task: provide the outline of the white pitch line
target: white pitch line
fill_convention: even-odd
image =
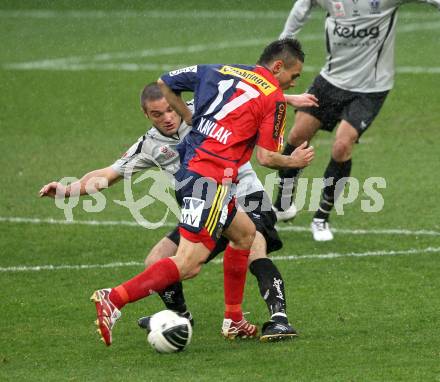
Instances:
[[[2,9],[0,12],[0,18],[33,18],[42,19],[65,18],[80,18],[91,19],[114,18],[157,18],[161,19],[166,18],[178,19],[187,18],[201,19],[205,18],[226,19],[234,18],[241,19],[254,19],[258,18],[265,19],[276,19],[285,20],[290,10],[288,9],[281,11],[252,11],[244,9],[234,10],[193,10],[189,11],[183,10],[179,11],[169,10],[89,10],[61,10],[39,9],[15,10],[10,10]],[[432,18],[439,17],[435,12],[426,12],[422,11],[418,12],[404,11],[399,11],[399,18],[412,20]],[[324,12],[311,14],[311,18],[317,18],[324,17]]]
[[[102,226],[123,226],[141,228],[146,229],[134,221],[125,221],[121,220],[117,221],[91,220],[76,220],[70,221],[58,219],[48,218],[11,217],[0,217],[0,223],[35,224],[73,225]],[[363,235],[392,235],[415,236],[440,236],[440,231],[430,230],[414,230],[394,228],[390,229],[341,229],[333,228],[332,230],[336,233],[342,234]],[[310,232],[310,228],[306,227],[285,225],[281,225],[276,227],[278,231],[305,232]],[[163,227],[168,228],[175,227],[177,223],[164,223]]]
[[[406,74],[440,74],[440,67],[425,67],[413,66],[415,67],[409,66],[404,66],[402,67],[397,67],[396,70],[397,73]]]
[[[99,264],[90,264],[68,265],[51,265],[29,266],[18,266],[4,267],[0,267],[0,272],[14,272],[43,271],[47,270],[51,271],[62,270],[79,270],[99,268],[112,268],[129,267],[133,266],[135,267],[144,265],[144,263],[138,262],[113,262],[115,263]]]
[[[430,22],[418,23],[402,25],[403,26],[397,26],[397,32],[404,33],[410,33],[416,31],[421,31],[437,29],[440,27],[440,22],[438,21],[433,21],[435,22]]]
[[[252,39],[228,42],[230,41],[206,44],[199,44],[184,46],[167,47],[147,49],[137,51],[113,52],[102,53],[91,56],[75,56],[53,59],[47,59],[28,62],[4,64],[3,67],[7,69],[29,70],[36,69],[44,69],[55,70],[61,68],[58,70],[68,70],[70,64],[73,68],[73,70],[81,64],[86,65],[96,62],[108,61],[116,59],[142,58],[149,57],[161,57],[171,55],[175,55],[187,53],[194,53],[222,49],[242,48],[252,46],[258,46],[266,43],[271,40],[261,38],[257,39]]]
[[[39,70],[62,71],[70,71],[74,72],[79,71],[114,71],[137,72],[160,71],[165,72],[180,68],[182,68],[191,65],[181,64],[172,65],[168,64],[156,64],[144,63],[140,64],[134,63],[98,63],[94,62],[86,63],[62,63],[58,64],[50,63],[48,64],[40,62],[38,63],[27,63],[7,65],[3,66],[7,69],[18,70]]]
[[[419,254],[436,253],[440,253],[440,247],[426,247],[428,248],[420,249],[414,248],[407,250],[372,251],[357,253],[353,252],[349,253],[334,253],[320,254],[302,255],[280,256],[276,256],[270,257],[276,261],[286,261],[295,260],[293,261],[308,259],[331,259],[349,257],[360,257],[383,256],[410,255]]]
[[[332,228],[333,232],[341,234],[364,235],[392,235],[415,236],[440,236],[440,231],[428,230],[419,230],[397,229],[342,229]],[[277,230],[281,232],[284,231],[301,232],[310,232],[310,228],[306,227],[294,226],[276,226]]]
[[[0,217],[0,223],[13,223],[36,224],[42,224],[65,225],[76,225],[99,226],[127,226],[129,227],[144,228],[135,221],[109,221],[87,220],[73,220],[71,221],[58,219],[48,218],[33,218],[11,217]],[[177,224],[169,223],[164,223],[162,227],[175,227]]]
[[[96,62],[135,58],[158,57],[182,54],[203,52],[212,50],[242,48],[263,45],[272,40],[272,38],[259,38],[237,41],[228,41],[206,44],[200,44],[185,46],[180,46],[146,49],[137,51],[115,52],[102,53],[90,56],[75,56],[18,63],[7,63],[2,65],[2,68],[8,70],[63,70],[67,71],[94,70],[144,71],[153,71],[174,69],[183,66],[179,65],[172,66],[168,64],[151,64],[145,63],[141,64],[133,63],[107,63],[99,65]],[[435,22],[415,23],[404,25],[398,28],[398,33],[410,33],[420,30],[431,30],[440,28],[440,21]],[[435,74],[439,73],[439,68],[429,68],[415,67],[414,70],[410,67],[405,67],[404,73],[411,73],[418,74],[422,73]],[[301,41],[319,41],[324,37],[321,33],[300,35]],[[305,71],[315,71],[314,68],[306,68]]]
[[[283,20],[287,17],[289,10],[283,11],[260,11],[238,10],[225,11],[223,10],[214,11],[200,10],[185,11],[155,10],[144,10],[134,11],[122,10],[118,11],[104,10],[67,10],[63,11],[51,10],[26,10],[20,11],[10,10],[0,10],[0,17],[5,18],[29,18],[50,19],[63,17],[66,18],[88,18],[92,19],[113,18],[135,18],[139,17],[146,18],[157,18],[161,19],[165,18],[178,19],[186,18],[201,19],[207,18],[224,19],[236,18],[239,19],[255,19],[259,18],[268,19],[279,19]]]
[[[281,256],[276,256],[270,257],[275,261],[290,261],[313,260],[320,260],[355,257],[353,258],[368,257],[378,257],[404,255],[428,254],[433,253],[440,253],[440,247],[426,247],[428,248],[420,249],[414,248],[407,250],[374,251],[355,253],[338,253],[316,254]],[[54,265],[20,266],[0,267],[0,272],[28,272],[47,271],[70,270],[98,269],[107,268],[136,267],[144,266],[143,262],[117,262],[102,264]],[[221,259],[216,259],[211,262],[217,264],[223,263]]]
[[[53,63],[48,64],[41,62],[39,63],[29,63],[7,64],[3,68],[15,70],[39,70],[62,71],[70,71],[74,72],[79,71],[115,71],[138,72],[164,72],[189,66],[192,64],[184,64],[180,63],[176,64],[156,64],[144,63],[140,64],[134,63],[70,63],[54,65]],[[416,75],[425,74],[440,74],[440,67],[435,67],[406,66],[402,67],[396,67],[396,72],[402,74],[412,74]],[[321,68],[313,66],[305,66],[302,72],[313,73],[318,73]]]

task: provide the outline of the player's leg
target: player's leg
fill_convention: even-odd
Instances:
[[[266,239],[258,230],[251,249],[249,260],[249,269],[256,278],[259,286],[260,293],[268,308],[270,319],[263,324],[262,330],[261,341],[278,341],[293,338],[297,335],[296,331],[289,323],[286,311],[286,298],[285,294],[284,281],[278,269],[272,261],[266,254],[267,248]]]
[[[159,291],[158,294],[164,303],[167,309],[174,311],[180,315],[189,319],[192,325],[194,325],[194,320],[191,313],[187,308],[184,296],[182,283],[180,281],[169,286],[162,291]],[[177,227],[165,237],[160,240],[150,251],[144,262],[146,267],[163,258],[174,256],[176,254],[180,238],[178,231],[178,227]],[[149,316],[142,317],[138,320],[138,324],[141,328],[148,329],[149,320]]]
[[[194,326],[194,319],[191,313],[187,308],[183,292],[183,286],[182,281],[169,286],[163,291],[158,293],[167,308],[174,311],[184,317],[190,320],[191,325]],[[145,260],[146,267],[151,263],[165,257],[171,257],[176,253],[180,239],[179,229],[177,227],[158,243],[154,246]],[[216,244],[215,248],[210,253],[206,263],[213,259],[219,254],[225,250],[229,241],[222,236]],[[141,328],[149,330],[149,324],[150,316],[145,316],[138,319],[138,324]]]
[[[295,192],[296,182],[302,170],[298,168],[279,169],[279,176],[280,180],[277,197],[274,203],[277,213],[278,220],[288,220],[292,218],[296,215],[296,209],[293,203],[293,196]],[[295,123],[288,136],[286,144],[283,151],[283,155],[289,155],[300,145],[305,141],[310,142],[313,137],[321,126],[321,122],[314,116],[306,112],[298,111],[295,118]]]
[[[345,99],[344,103],[344,107],[341,113],[341,122],[337,130],[335,140],[333,146],[330,160],[324,174],[324,179],[325,185],[322,194],[319,208],[315,214],[312,223],[312,231],[314,239],[318,241],[323,241],[332,240],[333,236],[328,223],[330,214],[337,198],[342,190],[345,183],[344,178],[348,178],[351,173],[353,148],[355,144],[361,136],[370,126],[379,112],[389,92],[369,93],[365,94],[353,93],[341,90],[340,99]]]
[[[285,155],[289,155],[300,145],[306,141],[310,143],[311,140],[316,133],[324,124],[328,122],[326,114],[330,109],[334,109],[333,101],[331,99],[331,92],[333,89],[327,81],[320,76],[317,76],[308,91],[311,94],[315,95],[319,101],[319,107],[312,107],[298,108],[296,113],[294,127],[290,130],[283,153]],[[296,208],[292,202],[297,180],[301,172],[301,169],[280,169],[279,174],[280,182],[277,197],[274,203],[278,220],[282,221],[292,219],[296,214]]]
[[[182,237],[175,256],[158,260],[136,276],[114,288],[97,290],[92,296],[97,312],[97,321],[98,331],[107,346],[111,345],[112,341],[112,330],[116,322],[121,316],[120,310],[127,304],[131,303],[148,296],[155,292],[164,290],[168,286],[185,279],[195,277],[200,270],[202,265],[208,257],[210,250],[201,243],[194,243]]]
[[[112,293],[110,294],[110,298],[117,308],[120,309],[128,303],[134,302],[149,295],[154,292],[163,290],[172,283],[182,280],[195,277],[199,272],[210,251],[201,243],[195,243],[181,237],[175,256],[167,258],[163,258],[155,262],[133,278],[112,289]]]
[[[248,263],[250,272],[254,275],[258,283],[260,293],[267,306],[269,314],[271,319],[278,320],[288,324],[285,292],[283,279],[278,269],[271,259],[267,258],[268,248],[266,239],[262,233],[262,229],[258,227],[251,249]]]
[[[325,186],[322,192],[320,204],[318,209],[315,214],[311,225],[313,236],[316,241],[325,241],[332,240],[333,236],[328,223],[329,217],[335,202],[338,196],[336,190],[342,190],[345,183],[344,179],[349,177],[351,173],[351,159],[353,148],[359,137],[357,130],[347,121],[342,120],[336,132],[335,140],[333,144],[331,158],[324,173],[324,181]]]
[[[249,218],[244,212],[237,212],[228,228],[222,233],[229,241],[224,254],[223,264],[224,270],[224,290],[225,306],[224,319],[222,327],[222,333],[224,337],[232,339],[238,337],[243,338],[257,336],[257,330],[256,326],[249,323],[244,319],[241,305],[243,300],[244,289],[246,277],[249,253],[255,236],[255,226]]]
[[[210,252],[215,247],[215,240],[211,237],[218,222],[212,219],[212,231],[208,232],[206,224],[214,209],[218,210],[218,204],[209,203],[215,195],[223,195],[223,200],[228,193],[223,191],[226,189],[210,179],[206,179],[194,173],[184,172],[181,180],[187,180],[179,192],[178,198],[182,203],[182,214],[179,228],[180,240],[175,256],[160,259],[132,279],[113,289],[110,298],[118,309],[123,307],[126,303],[136,301],[151,294],[152,292],[161,291],[170,285],[179,281],[196,277]],[[191,195],[198,192],[200,198],[195,198]]]
[[[145,257],[144,263],[146,268],[161,259],[174,256],[176,254],[178,246],[178,241],[177,243],[173,240],[166,236],[159,241],[150,251],[146,258]]]
[[[182,283],[180,281],[169,286],[164,291],[157,292],[167,308],[176,312],[190,319],[193,324],[192,314],[187,309],[184,296]],[[154,246],[145,260],[145,265],[147,267],[159,259],[167,257],[171,257],[175,255],[180,241],[180,237],[177,225],[176,228]]]
[[[271,340],[280,340],[294,337],[297,333],[289,324],[287,316],[284,281],[277,267],[272,260],[268,258],[267,254],[281,249],[283,244],[275,228],[277,219],[275,214],[271,207],[269,198],[264,191],[260,191],[247,195],[245,198],[246,205],[257,205],[253,211],[249,211],[248,215],[254,223],[256,227],[256,235],[252,245],[248,262],[250,271],[255,277],[258,283],[260,293],[262,298],[266,303],[270,319],[263,326],[260,340],[264,341]]]

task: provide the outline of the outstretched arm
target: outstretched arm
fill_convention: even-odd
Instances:
[[[39,197],[45,197],[45,196],[54,198],[57,196],[63,196],[68,197],[72,194],[81,195],[88,194],[92,194],[110,186],[122,178],[123,177],[110,166],[105,168],[92,171],[86,174],[79,180],[67,186],[65,186],[58,182],[54,181],[43,186],[39,192]]]
[[[310,16],[311,10],[314,4],[314,0],[297,0],[292,8],[288,17],[285,23],[284,28],[279,38],[293,38],[299,32]]]

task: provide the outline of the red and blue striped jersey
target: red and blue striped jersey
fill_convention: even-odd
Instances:
[[[286,113],[286,103],[278,82],[269,70],[260,66],[228,65],[199,65],[172,71],[160,77],[174,92],[190,91],[194,92],[194,111],[192,119],[192,129],[178,148],[181,158],[182,166],[200,175],[214,178],[220,183],[225,176],[236,179],[238,168],[250,159],[255,144],[271,151],[279,151],[282,146]],[[226,169],[233,169],[228,173],[224,174]]]

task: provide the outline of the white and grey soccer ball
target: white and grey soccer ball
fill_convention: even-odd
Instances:
[[[192,327],[188,319],[180,316],[176,313],[170,310],[164,310],[152,315],[150,319],[149,326],[150,331],[147,336],[147,339],[150,345],[159,353],[170,353],[182,351],[190,343],[192,336]]]

